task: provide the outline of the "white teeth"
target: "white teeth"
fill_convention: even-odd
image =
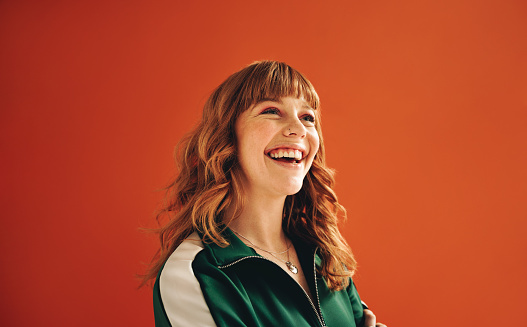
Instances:
[[[278,149],[280,150],[275,150],[269,153],[270,158],[289,158],[297,160],[301,160],[303,155],[302,151],[292,149],[288,150]]]
[[[302,157],[302,153],[300,151],[296,150],[295,151],[295,158],[296,160],[300,160]]]

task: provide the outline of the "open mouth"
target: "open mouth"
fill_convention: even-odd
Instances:
[[[270,158],[276,161],[287,163],[292,163],[297,164],[301,162],[301,160],[297,160],[293,158],[272,158],[272,157]]]
[[[303,152],[298,150],[290,149],[275,149],[268,152],[267,156],[276,161],[287,163],[296,163],[296,164],[300,163],[303,159]]]

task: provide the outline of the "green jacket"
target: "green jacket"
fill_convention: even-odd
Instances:
[[[213,243],[202,243],[199,236],[195,233],[180,245],[167,261],[159,274],[154,287],[154,310],[156,327],[173,326],[226,326],[230,327],[243,326],[315,326],[346,327],[363,326],[363,306],[353,282],[343,291],[331,291],[324,280],[316,272],[316,265],[321,264],[315,248],[297,240],[294,244],[308,284],[315,300],[311,301],[302,287],[281,268],[273,262],[261,256],[245,244],[227,228],[225,235],[231,244],[223,249]]]

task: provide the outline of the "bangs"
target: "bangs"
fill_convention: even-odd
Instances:
[[[319,108],[319,98],[312,84],[300,73],[291,67],[284,63],[272,61],[260,61],[249,66],[244,70],[248,70],[243,82],[240,86],[238,102],[239,108],[243,111],[247,109],[253,105],[266,99],[278,99],[284,97],[302,98],[315,110]]]

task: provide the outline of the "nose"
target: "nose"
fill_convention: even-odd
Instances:
[[[288,137],[292,137],[296,136],[297,137],[304,138],[306,135],[306,128],[302,122],[299,119],[295,118],[297,119],[292,119],[284,128],[283,132],[284,136]]]

